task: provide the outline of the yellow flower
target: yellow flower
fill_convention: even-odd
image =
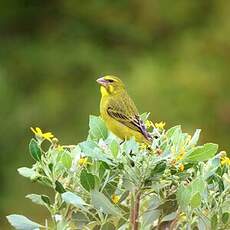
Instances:
[[[145,150],[149,147],[148,144],[144,143],[141,143],[139,146],[141,150]]]
[[[185,141],[187,142],[185,143],[189,143],[190,142],[192,138],[191,135],[187,135],[187,137]]]
[[[178,161],[182,160],[185,154],[185,150],[183,146],[180,150],[180,151],[177,157],[176,156],[176,161]]]
[[[89,162],[88,163],[88,158],[86,157],[81,157],[78,162],[79,165],[82,166],[86,166]]]
[[[155,127],[158,129],[163,130],[166,124],[166,123],[162,121],[159,123],[155,123]]]
[[[30,128],[35,135],[39,138],[43,139],[47,139],[47,140],[51,141],[51,137],[52,138],[55,136],[50,132],[43,133],[41,129],[38,127],[35,128],[35,129],[31,127],[32,128]]]
[[[152,121],[148,120],[145,121],[145,126],[148,128],[153,127],[153,125]]]
[[[224,165],[229,165],[230,167],[230,158],[225,156],[224,155],[221,159],[221,164]]]
[[[178,168],[179,170],[179,171],[183,172],[184,170],[184,165],[182,164],[180,164]]]
[[[186,221],[187,217],[186,219],[186,215],[183,211],[179,216],[180,221]]]
[[[120,201],[120,197],[117,195],[113,194],[111,198],[113,203],[116,204]]]

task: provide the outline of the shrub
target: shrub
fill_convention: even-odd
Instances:
[[[229,169],[230,161],[225,152],[217,153],[219,147],[211,142],[200,146],[196,146],[200,135],[200,130],[196,130],[192,138],[188,133],[183,133],[180,126],[173,127],[166,131],[163,123],[154,125],[147,119],[147,115],[143,114],[142,116],[154,136],[158,136],[153,142],[151,147],[138,143],[133,139],[122,142],[116,137],[109,133],[100,117],[90,116],[89,127],[89,134],[86,141],[76,145],[66,146],[60,145],[57,139],[50,133],[44,133],[38,128],[34,130],[35,136],[30,142],[29,147],[30,153],[35,162],[32,168],[23,167],[18,169],[19,174],[52,189],[53,193],[52,198],[42,194],[30,194],[25,197],[31,201],[48,209],[51,218],[47,217],[43,224],[39,224],[21,215],[11,215],[7,216],[9,223],[17,229],[102,229],[159,229],[230,229],[229,209],[230,205],[230,174]],[[44,142],[50,143],[48,149],[45,148]]]

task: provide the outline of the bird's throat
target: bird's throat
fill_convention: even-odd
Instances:
[[[109,95],[108,91],[107,90],[104,86],[101,86],[100,89],[102,96],[103,97]]]

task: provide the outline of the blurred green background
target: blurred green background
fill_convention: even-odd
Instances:
[[[44,131],[52,131],[64,144],[76,144],[87,136],[89,114],[98,114],[100,95],[96,81],[97,77],[106,74],[114,74],[120,76],[126,84],[129,92],[141,112],[150,111],[152,121],[166,121],[168,128],[180,123],[185,131],[192,133],[196,127],[203,129],[201,142],[218,142],[221,150],[230,150],[230,118],[230,1],[220,0],[194,1],[147,0],[137,1],[118,0],[114,1],[52,0],[47,1],[31,0],[11,0],[0,2],[0,119],[1,123],[0,154],[1,165],[0,170],[0,212],[2,229],[10,229],[4,217],[9,214],[18,213],[31,217],[36,221],[42,220],[47,213],[24,198],[27,193],[48,193],[42,186],[37,185],[18,175],[16,169],[22,166],[30,166],[33,162],[29,155],[27,146],[32,134],[28,127],[40,126]]]

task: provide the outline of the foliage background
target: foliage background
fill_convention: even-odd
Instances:
[[[217,142],[221,149],[229,150],[230,122],[230,70],[229,66],[230,54],[230,2],[222,0],[195,1],[180,1],[172,2],[168,0],[158,1],[145,0],[141,1],[110,1],[52,0],[48,1],[11,0],[0,2],[0,116],[1,126],[0,149],[0,178],[1,182],[0,193],[0,226],[8,230],[4,216],[14,212],[29,216],[38,221],[46,215],[43,210],[24,198],[25,194],[39,191],[45,192],[42,186],[32,185],[26,180],[18,175],[16,171],[18,167],[31,164],[26,142],[31,136],[29,126],[38,126],[47,131],[51,130],[63,143],[76,144],[87,136],[88,114],[98,114],[99,91],[95,81],[98,76],[109,73],[116,74],[123,79],[141,112],[150,111],[152,120],[156,121],[165,120],[168,127],[181,123],[184,131],[191,132],[196,128],[203,129],[202,142]]]

